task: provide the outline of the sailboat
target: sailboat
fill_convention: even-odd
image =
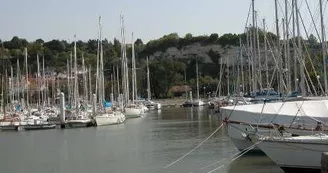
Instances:
[[[199,77],[198,64],[198,60],[196,60],[196,75],[197,89],[197,101],[196,99],[193,103],[194,106],[204,106],[205,104],[201,99],[200,101],[199,94]]]
[[[74,41],[74,107],[72,111],[70,112],[69,117],[66,121],[66,127],[73,127],[71,128],[78,127],[89,127],[94,125],[94,123],[90,117],[89,118],[89,113],[83,110],[81,110],[79,109],[83,107],[82,102],[83,101],[79,101],[78,83],[77,66],[76,44],[75,38]]]
[[[147,101],[144,102],[145,106],[149,109],[155,109],[160,110],[161,108],[161,104],[159,103],[157,103],[151,100],[151,96],[150,83],[150,76],[149,67],[148,56],[147,59]]]
[[[98,74],[100,75],[99,80],[99,96],[101,111],[94,117],[97,125],[98,126],[108,125],[117,124],[123,123],[125,120],[125,115],[121,112],[119,111],[109,110],[107,112],[106,108],[105,103],[105,97],[104,80],[104,76],[103,57],[103,53],[102,38],[101,17],[99,17],[99,42],[100,48],[98,46],[98,52],[99,50],[100,49],[100,54],[99,52],[100,58],[100,67]]]
[[[256,143],[258,143],[257,146],[274,162],[286,172],[296,172],[300,173],[317,172],[321,172],[321,158],[322,154],[328,150],[328,135],[324,134],[317,134],[313,135],[293,137],[280,137],[260,136],[252,140]]]
[[[144,110],[141,106],[134,103],[129,100],[129,78],[128,73],[129,75],[128,64],[128,60],[126,54],[125,32],[124,23],[124,19],[122,15],[121,16],[121,28],[122,44],[121,51],[122,59],[121,57],[122,73],[122,81],[123,97],[123,101],[124,107],[125,105],[124,111],[126,118],[134,118],[141,117],[142,114],[144,114]]]

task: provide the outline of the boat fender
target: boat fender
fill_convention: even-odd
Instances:
[[[251,138],[248,136],[250,135],[242,132],[240,133],[242,133],[242,137],[243,137],[247,140],[251,141]]]

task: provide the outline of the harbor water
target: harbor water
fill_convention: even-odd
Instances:
[[[233,173],[260,173],[264,172],[279,173],[284,172],[265,156],[261,155],[245,155],[232,162],[230,158],[238,152],[229,139],[226,134],[225,128],[222,128],[209,139],[201,146],[183,159],[168,167],[167,166],[191,150],[206,138],[221,125],[220,115],[214,113],[205,107],[201,109],[197,108],[164,108],[160,111],[151,111],[141,118],[129,119],[123,124],[109,126],[73,129],[58,129],[38,131],[1,132],[0,135],[0,162],[1,172],[12,173],[86,173],[94,172],[99,173],[205,173],[216,170],[212,172]]]

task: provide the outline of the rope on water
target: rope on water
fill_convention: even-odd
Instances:
[[[222,128],[224,124],[222,123],[218,128],[205,139],[199,144],[187,153],[181,157],[171,163],[164,167],[164,168],[168,168],[170,167],[181,160],[187,156],[191,153],[198,148],[205,142],[210,138],[218,131]]]
[[[238,152],[231,156],[227,158],[221,159],[213,163],[202,168],[200,169],[204,169],[212,166],[221,162],[230,158],[233,158],[239,155],[245,151],[253,147],[253,145],[252,145],[248,147],[243,150]]]
[[[263,141],[257,141],[259,142],[255,143],[247,148],[235,154],[228,158],[229,159],[231,159],[231,162],[226,165],[221,165],[218,167],[217,167],[214,169],[206,173],[211,173],[226,166],[230,164],[234,161],[236,160],[245,154],[249,151],[251,150],[257,145]],[[222,159],[209,165],[202,168],[200,169],[204,169],[212,166],[222,161],[226,160],[227,159]]]

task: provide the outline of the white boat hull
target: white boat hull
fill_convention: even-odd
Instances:
[[[141,116],[144,112],[142,108],[125,108],[125,114],[126,118],[137,118]]]
[[[156,109],[159,110],[161,109],[162,105],[159,103],[156,104]]]
[[[206,103],[201,100],[197,100],[193,102],[193,105],[196,106],[204,106],[205,104]]]
[[[256,128],[258,123],[269,125],[274,123],[279,124],[286,125],[290,125],[296,122],[294,117],[302,104],[302,102],[294,103],[296,102],[287,102],[282,105],[284,103],[268,103],[264,108],[262,113],[263,104],[251,105],[236,106],[222,107],[221,109],[222,119],[227,122],[227,131],[229,136],[234,143],[238,150],[243,150],[253,145],[246,136],[248,132],[254,132],[254,128]],[[318,119],[323,120],[323,117],[310,117],[303,115],[305,111],[312,111],[307,115],[313,114],[321,116],[325,115],[326,108],[325,110],[324,107],[326,106],[321,103],[317,103],[312,105],[305,103],[303,105],[302,116],[298,115],[299,121],[311,127],[316,127],[317,122],[312,119]],[[293,134],[300,135],[309,135],[313,134],[313,131],[308,131],[300,129],[285,129]],[[277,133],[272,129],[264,128],[258,127],[258,133],[260,134]],[[261,151],[256,146],[252,151]],[[258,112],[251,112],[255,109]],[[317,108],[323,106],[323,109]],[[280,115],[277,115],[278,110]]]
[[[88,119],[84,120],[70,120],[66,121],[65,127],[72,128],[88,127],[92,126],[93,123],[92,123],[91,119]]]
[[[115,114],[105,114],[96,116],[95,119],[97,126],[103,126],[107,125],[120,124],[124,122],[125,120],[125,115],[122,113],[119,113]]]
[[[320,172],[321,166],[321,153],[328,151],[328,147],[327,143],[322,143],[302,142],[298,142],[286,140],[265,140],[258,144],[259,148],[273,161],[285,171],[290,171],[305,172],[316,171]]]

